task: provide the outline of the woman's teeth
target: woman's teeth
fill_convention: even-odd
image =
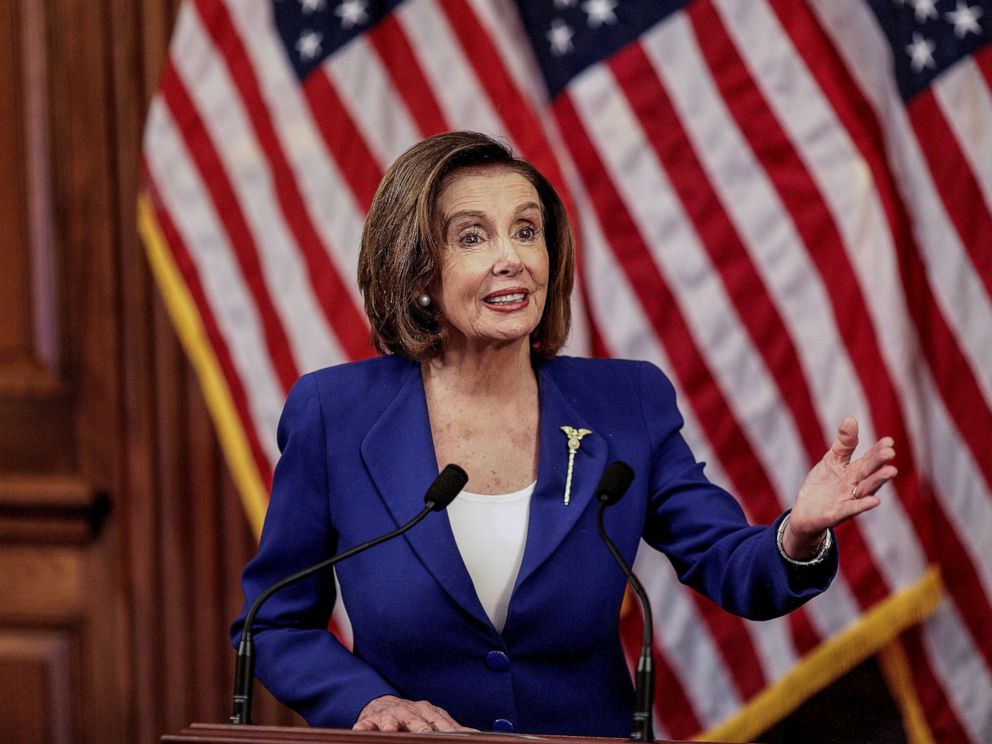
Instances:
[[[518,293],[505,295],[492,298],[487,298],[485,301],[490,304],[508,304],[523,301],[526,296],[526,293]]]

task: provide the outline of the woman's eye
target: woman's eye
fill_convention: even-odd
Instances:
[[[460,245],[470,247],[479,245],[483,241],[483,236],[477,232],[470,232],[459,236],[458,241]]]
[[[532,226],[524,226],[517,231],[517,238],[523,241],[528,242],[533,241],[537,236],[537,230]]]

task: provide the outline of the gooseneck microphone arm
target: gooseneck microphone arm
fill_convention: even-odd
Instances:
[[[636,669],[636,691],[635,710],[633,714],[631,740],[640,741],[653,741],[654,670],[652,653],[653,643],[653,623],[650,603],[642,585],[630,568],[605,530],[603,520],[605,508],[619,501],[629,487],[634,477],[633,471],[626,463],[616,461],[607,466],[596,490],[597,497],[600,503],[597,515],[597,527],[601,538],[637,596],[642,609],[643,623],[642,645]]]
[[[234,724],[250,724],[254,675],[254,661],[252,629],[256,615],[264,602],[281,589],[313,574],[326,569],[355,555],[401,535],[420,522],[432,511],[441,511],[447,507],[468,481],[468,476],[459,465],[449,464],[435,479],[426,492],[424,509],[409,521],[394,531],[360,544],[291,575],[270,586],[255,599],[246,616],[243,627],[236,658],[233,704],[233,713],[230,720]]]

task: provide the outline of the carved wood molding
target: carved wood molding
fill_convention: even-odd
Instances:
[[[0,543],[29,542],[81,544],[90,542],[96,539],[110,510],[110,501],[107,495],[94,490],[90,485],[74,477],[54,475],[0,475]]]

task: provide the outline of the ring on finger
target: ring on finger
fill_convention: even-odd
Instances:
[[[855,485],[852,490],[851,495],[851,499],[856,501],[859,497],[859,486]]]

